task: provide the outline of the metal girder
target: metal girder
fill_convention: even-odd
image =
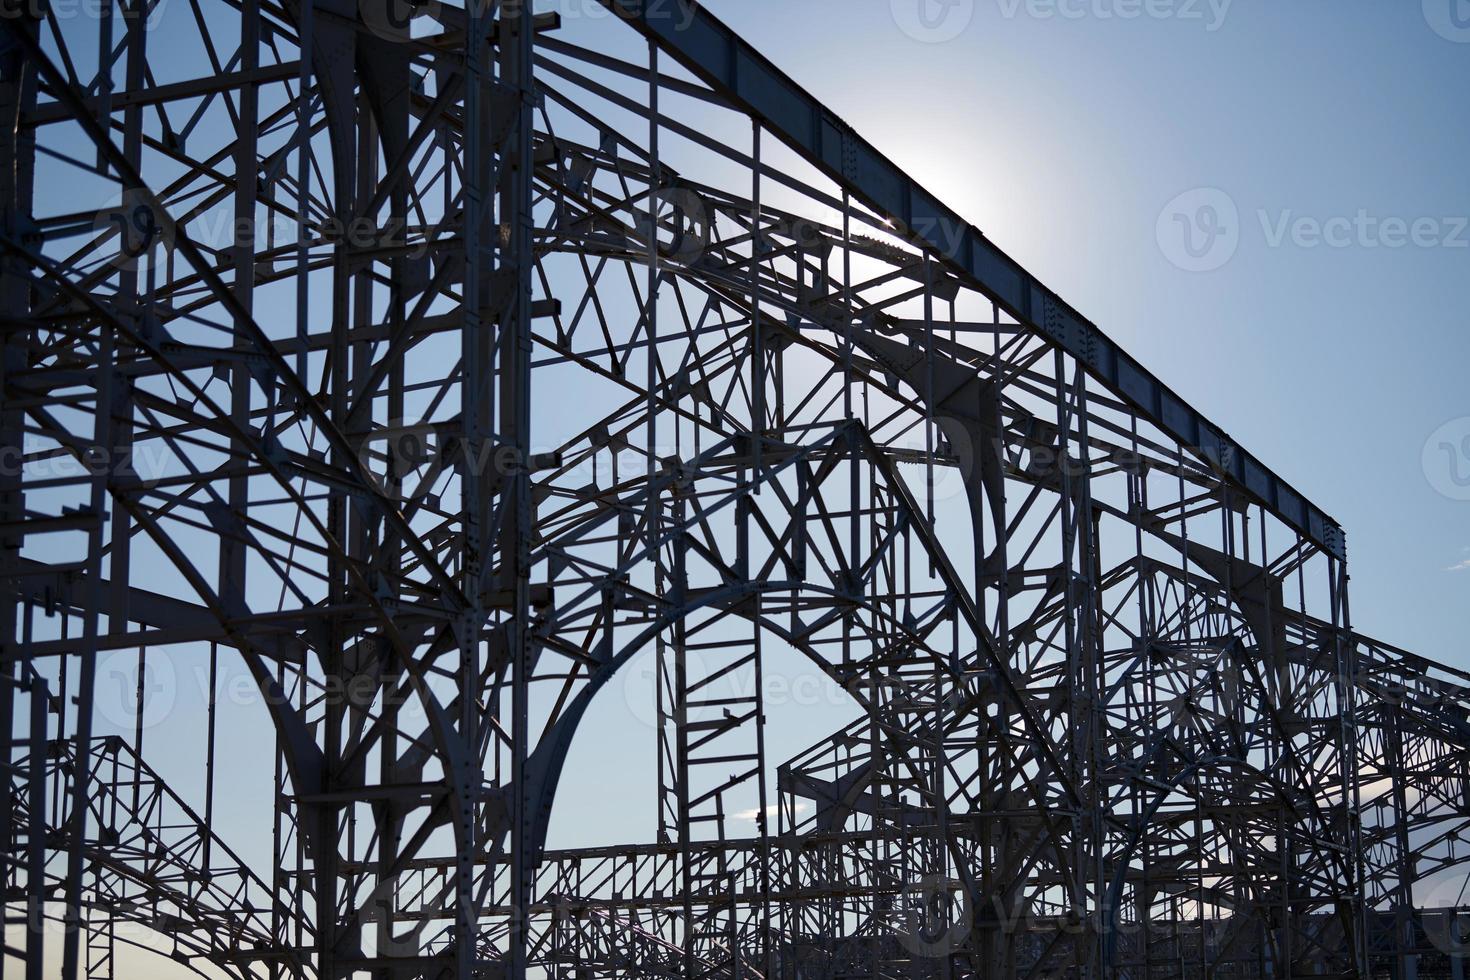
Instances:
[[[1470,822],[1470,687],[1466,677],[1353,632],[1337,528],[705,12],[688,4],[604,2],[622,17],[571,23],[508,0],[464,8],[334,0],[188,0],[163,36],[147,30],[148,0],[109,0],[94,23],[31,13],[1,23],[0,534],[0,746],[10,771],[1,829],[9,929],[0,962],[34,977],[129,976],[147,947],[209,976],[345,978],[1251,976],[1463,975],[1462,947],[1423,893],[1464,878]],[[646,725],[656,792],[643,841],[585,849],[551,838],[559,788],[582,777],[572,749],[640,653],[656,663],[646,705],[629,696],[625,730]],[[774,743],[768,660],[780,648],[852,713],[802,746]],[[145,743],[151,678],[159,663],[209,669],[201,703],[175,709],[203,739]],[[98,700],[98,662],[138,650],[124,707]],[[221,814],[220,779],[254,782],[253,810]],[[216,696],[226,670],[251,679],[245,704]],[[795,147],[806,166],[770,164],[772,135]]]
[[[598,0],[642,32],[722,96],[749,113],[910,240],[985,293],[1010,316],[1058,344],[1143,415],[1197,455],[1246,496],[1267,506],[1275,515],[1338,558],[1346,558],[1345,534],[1338,524],[1164,384],[1089,321],[975,228],[908,176],[877,149],[714,16],[693,0]]]

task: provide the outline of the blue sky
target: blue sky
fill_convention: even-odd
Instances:
[[[1470,476],[1467,310],[1470,306],[1470,186],[1464,175],[1470,148],[1463,99],[1470,86],[1470,3],[1458,0],[901,0],[710,0],[707,7],[1108,332],[1160,376],[1344,525],[1348,533],[1354,622],[1363,631],[1452,664],[1470,668],[1463,613],[1470,574],[1470,501],[1456,477]],[[1174,209],[1193,222],[1222,192],[1237,216],[1199,272],[1181,251]]]
[[[1353,623],[1366,634],[1470,670],[1461,612],[1470,579],[1470,399],[1463,377],[1470,354],[1464,312],[1470,305],[1470,193],[1461,93],[1470,91],[1470,27],[1459,29],[1448,5],[1337,0],[709,0],[706,6],[954,209],[959,211],[1347,529]],[[653,814],[652,727],[629,723],[630,708],[651,698],[651,656],[642,657],[593,705],[570,756],[552,822],[552,844],[611,843],[646,834]],[[773,764],[848,720],[846,699],[820,687],[768,707]],[[814,672],[799,656],[769,645],[767,674],[808,680]],[[568,33],[601,27],[568,21]]]
[[[1464,93],[1470,90],[1470,3],[1460,0],[774,0],[707,0],[706,5],[941,198],[980,228],[1347,529],[1354,621],[1363,632],[1470,670],[1462,629],[1470,578],[1470,359],[1470,190]],[[654,816],[652,729],[644,717],[650,660],[644,657],[591,711],[574,749],[553,821],[553,845],[646,839]],[[162,694],[151,710],[147,747],[162,769],[196,759],[204,683],[198,656],[160,657]],[[268,758],[220,785],[221,824],[230,842],[256,858],[269,847],[258,835],[270,780]],[[845,722],[850,707],[825,687],[811,687],[770,710],[773,744],[806,744]],[[101,665],[101,730],[130,730],[131,652]],[[222,721],[225,752],[249,737],[253,699],[225,697]],[[798,685],[813,674],[795,654],[772,646],[767,671]],[[229,663],[223,685],[242,679],[238,663]]]

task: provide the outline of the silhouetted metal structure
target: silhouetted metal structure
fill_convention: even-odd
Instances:
[[[1416,911],[1415,885],[1464,877],[1470,818],[1470,677],[1360,636],[1350,628],[1344,536],[1333,522],[714,18],[683,0],[604,0],[558,14],[389,0],[136,0],[101,0],[91,16],[7,0],[1,33],[3,428],[3,754],[7,761],[4,976],[109,978],[139,935],[206,976],[266,978],[1292,976],[1464,976],[1458,914]],[[656,759],[658,835],[627,847],[549,851],[546,832],[568,748],[591,701],[643,649],[656,657]],[[243,662],[258,688],[248,733],[221,728],[213,692],[201,716],[194,777],[160,776],[142,737],[97,729],[98,657],[136,650],[140,720],[151,656],[215,671]],[[855,721],[785,762],[768,754],[762,644],[793,647],[853,699]],[[231,851],[216,789],[240,760],[275,757],[268,861]]]

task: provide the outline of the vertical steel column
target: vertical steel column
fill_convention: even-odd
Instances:
[[[1090,736],[1086,720],[1078,714],[1079,691],[1077,682],[1083,671],[1078,632],[1078,586],[1073,555],[1078,546],[1079,510],[1073,489],[1069,450],[1076,407],[1070,394],[1067,379],[1067,358],[1058,347],[1053,354],[1054,388],[1057,433],[1053,476],[1059,498],[1061,549],[1059,564],[1064,581],[1062,617],[1066,664],[1068,718],[1071,746],[1067,760],[1073,785],[1086,786],[1083,760],[1089,756],[1088,743]],[[1071,815],[1071,858],[1073,879],[1069,898],[1073,913],[1086,923],[1088,915],[1088,902],[1084,877],[1083,818],[1080,808]],[[1089,958],[1082,942],[1074,943],[1074,964],[1079,974],[1086,969]]]
[[[1104,783],[1105,692],[1106,688],[1105,663],[1101,632],[1102,602],[1099,591],[1101,577],[1098,517],[1093,506],[1087,373],[1079,363],[1074,369],[1073,386],[1080,473],[1077,491],[1079,516],[1078,566],[1083,588],[1079,622],[1081,672],[1071,683],[1080,684],[1087,706],[1085,719],[1087,755],[1084,764],[1089,777],[1081,783],[1089,789],[1087,845],[1092,853],[1088,872],[1092,877],[1093,907],[1089,973],[1100,977],[1106,969],[1106,932],[1116,931],[1121,921],[1121,910],[1104,907],[1107,884],[1104,838],[1106,787]],[[1070,469],[1072,464],[1064,446],[1062,464]]]
[[[8,240],[31,246],[38,244],[33,227],[31,200],[35,149],[33,129],[21,129],[21,117],[35,105],[36,89],[35,69],[19,44],[10,43],[0,50],[0,230]],[[23,538],[16,530],[25,513],[21,459],[25,419],[12,394],[12,385],[26,370],[25,332],[8,329],[0,331],[0,453],[0,541],[0,560],[8,570],[18,560]],[[0,763],[13,766],[16,693],[27,689],[29,663],[20,641],[19,604],[11,588],[0,589],[0,659],[4,668],[0,683],[0,738],[4,738]],[[12,249],[0,250],[0,317],[11,323],[22,321],[30,311],[30,271],[25,260]],[[12,843],[16,829],[13,794],[6,791],[0,816],[0,845],[6,849],[6,879],[21,880],[21,856]],[[23,925],[27,980],[41,980],[40,954],[32,955],[31,946],[42,940],[42,923],[28,914]],[[7,20],[6,29],[35,36],[37,12],[24,4]],[[39,833],[33,801],[30,834]],[[0,976],[4,975],[7,953],[0,950]],[[34,756],[34,744],[27,750]]]
[[[673,658],[674,698],[674,788],[680,880],[682,884],[682,906],[683,926],[681,971],[685,980],[697,978],[696,957],[698,932],[693,909],[694,885],[690,791],[688,692],[688,667],[685,619],[681,616],[674,621],[671,645]],[[686,602],[688,582],[685,550],[676,544],[671,548],[673,565],[667,584],[669,588],[667,598],[671,605],[681,607]],[[674,521],[680,525],[684,520],[684,500],[675,501]],[[664,504],[658,502],[653,505],[653,513],[658,514]]]
[[[1356,647],[1351,641],[1351,626],[1347,593],[1348,579],[1346,561],[1327,555],[1334,661],[1337,674],[1336,695],[1338,714],[1339,785],[1342,797],[1340,805],[1344,872],[1347,877],[1348,909],[1343,915],[1343,927],[1348,936],[1352,968],[1358,974],[1366,974],[1369,968],[1366,930],[1362,926],[1366,899],[1361,861],[1359,804],[1361,776],[1358,760],[1358,737]],[[1396,781],[1402,790],[1402,776]]]
[[[1408,832],[1408,805],[1403,776],[1406,771],[1401,726],[1401,710],[1394,706],[1384,728],[1387,767],[1392,776],[1391,790],[1396,866],[1396,897],[1391,909],[1393,920],[1391,928],[1394,976],[1400,980],[1413,980],[1417,977],[1418,957],[1414,954],[1416,925],[1412,888],[1415,861]],[[1447,921],[1453,921],[1453,916],[1447,916]]]
[[[308,384],[310,317],[310,185],[312,154],[311,90],[316,46],[313,37],[315,0],[297,0],[298,62],[295,121],[296,183],[296,229],[294,309],[296,352],[294,370],[303,385]],[[286,867],[288,828],[295,827],[294,848],[299,869],[304,851],[302,832],[305,822],[299,804],[294,809],[287,796],[286,747],[277,732],[273,773],[275,800],[272,829],[272,886],[281,891],[292,878]],[[299,917],[293,923],[285,914],[280,901],[273,901],[271,916],[272,938],[283,947],[302,943],[303,925]],[[270,980],[281,980],[284,967],[278,960],[268,964]],[[284,665],[277,666],[276,683],[284,690]]]
[[[455,980],[467,980],[474,972],[478,925],[473,910],[473,850],[477,827],[475,799],[482,777],[469,734],[476,728],[480,639],[485,620],[483,597],[493,565],[489,503],[492,489],[481,466],[493,434],[493,393],[495,389],[495,314],[490,301],[493,261],[500,248],[495,190],[495,149],[490,143],[495,124],[486,125],[496,75],[488,41],[499,7],[495,2],[466,5],[462,215],[464,286],[460,343],[461,395],[461,586],[466,604],[454,626],[458,648],[459,746],[463,754],[451,762],[458,770],[444,772],[452,787],[455,854],[453,887],[455,957],[451,973]],[[509,900],[511,977],[525,977],[525,951],[521,874],[513,872]],[[523,859],[522,726],[515,717],[511,856],[518,870]],[[515,711],[520,707],[522,666],[513,623],[507,624]],[[509,10],[504,10],[498,37],[508,44]]]
[[[763,252],[761,188],[761,127],[759,119],[752,117],[751,165],[751,258],[749,271],[751,359],[752,363],[751,436],[753,459],[754,494],[759,495],[762,482],[763,455],[767,424],[765,407],[766,391],[766,377],[760,290],[761,261]]]
[[[252,316],[255,275],[255,224],[257,199],[258,95],[255,84],[245,84],[240,91],[238,108],[240,123],[234,154],[235,175],[234,224],[236,240],[232,241],[233,293],[245,317]],[[234,614],[246,608],[246,546],[241,537],[226,530],[220,536],[218,571],[220,602]],[[243,359],[236,359],[229,369],[230,419],[238,432],[251,431],[251,376]],[[234,515],[245,515],[249,492],[245,461],[250,451],[242,438],[231,437],[227,508]],[[254,72],[259,61],[260,23],[259,0],[242,0],[240,10],[240,70]],[[237,319],[233,326],[237,346],[246,347],[247,324]],[[114,582],[125,588],[127,577],[114,575]]]
[[[533,87],[534,23],[527,0],[504,0],[501,6],[499,79],[512,99],[514,118],[500,156],[499,191],[500,267],[509,271],[512,290],[500,322],[497,349],[502,443],[514,447],[515,471],[510,481],[509,498],[502,502],[500,565],[514,599],[507,625],[513,675],[512,846],[511,892],[513,916],[509,980],[525,980],[527,966],[530,907],[538,855],[529,853],[530,842],[539,839],[543,814],[532,812],[526,789],[529,742],[529,674],[534,661],[530,628],[530,551],[533,519],[529,474],[531,439],[531,295],[534,258],[532,249]]]
[[[45,903],[46,848],[49,823],[46,817],[46,787],[47,697],[46,686],[27,660],[21,664],[29,677],[29,736],[28,811],[26,928],[29,934],[26,949],[26,980],[40,980],[44,975]]]

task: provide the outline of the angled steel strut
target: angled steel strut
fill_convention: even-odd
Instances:
[[[7,925],[0,975],[102,979],[157,975],[161,959],[206,978],[802,978],[1464,976],[1470,795],[1470,677],[1353,631],[1343,536],[1335,524],[704,10],[681,0],[570,5],[539,13],[511,0],[464,6],[384,0],[109,0],[84,13],[21,4],[0,20],[0,750],[9,772],[1,820]]]

